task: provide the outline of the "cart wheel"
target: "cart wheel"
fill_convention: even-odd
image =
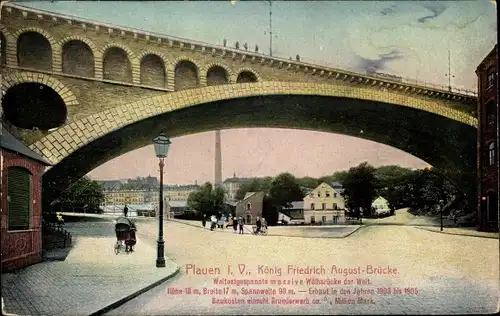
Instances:
[[[114,247],[114,251],[116,255],[118,255],[121,249],[121,247],[119,243],[116,243]]]

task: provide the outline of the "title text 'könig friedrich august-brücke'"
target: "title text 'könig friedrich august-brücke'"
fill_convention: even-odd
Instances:
[[[229,265],[223,267],[201,267],[194,264],[185,264],[185,273],[188,275],[211,276],[224,274],[229,275],[257,275],[278,276],[289,275],[298,276],[302,275],[306,276],[323,275],[356,276],[369,275],[395,275],[400,273],[397,268],[389,266],[384,266],[370,265],[346,267],[338,266],[334,264],[330,266],[326,265],[305,266],[289,265],[285,267],[264,265],[257,265],[239,264],[235,266]]]

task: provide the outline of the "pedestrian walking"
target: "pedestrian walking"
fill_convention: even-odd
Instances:
[[[226,219],[225,215],[222,215],[219,221],[220,228],[223,229],[224,229],[225,224],[226,220]]]
[[[256,220],[256,225],[255,234],[257,234],[261,231],[262,223],[259,217],[257,217]]]
[[[204,229],[206,226],[206,214],[203,214],[202,221],[202,225]]]
[[[126,204],[123,211],[124,215],[124,217],[127,217],[128,212],[128,208]]]
[[[217,219],[215,215],[212,215],[211,218],[211,228],[209,228],[213,231],[216,228],[217,224]]]
[[[238,221],[236,217],[233,217],[233,221],[232,224],[234,232],[235,233],[237,233],[238,225]]]
[[[242,217],[240,216],[238,221],[239,227],[239,234],[244,234],[244,222]]]

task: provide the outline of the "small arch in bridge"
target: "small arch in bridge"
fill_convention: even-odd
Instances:
[[[46,131],[50,129],[64,125],[67,117],[67,111],[66,104],[58,93],[47,85],[33,82],[28,82],[15,85],[8,89],[2,99],[2,105],[5,117],[7,120],[17,127],[27,129],[32,129],[36,128],[40,130]]]
[[[18,65],[21,67],[51,71],[52,69],[52,48],[48,39],[40,33],[33,31],[29,31],[19,35],[17,42],[17,55]]]
[[[94,56],[92,50],[87,43],[79,40],[69,40],[63,45],[62,50],[62,69],[63,73],[86,77],[94,77]]]
[[[208,69],[206,76],[207,78],[207,85],[212,86],[210,85],[214,85],[227,84],[229,81],[229,75],[226,69],[220,66],[216,65]]]
[[[244,83],[257,82],[258,80],[256,74],[252,72],[246,70],[239,73],[237,79],[236,83]]]
[[[109,80],[132,83],[132,66],[128,55],[126,51],[119,47],[112,46],[107,49],[104,54],[103,59],[103,78]]]
[[[177,91],[187,89],[195,88],[199,85],[199,81],[198,68],[193,62],[186,60],[181,60],[176,64],[175,69],[175,75],[174,79],[175,85],[175,90]]]
[[[152,86],[156,87],[165,88],[166,82],[166,72],[164,60],[159,56],[155,54],[147,54],[142,57],[140,64],[141,84]]]
[[[6,37],[5,37],[3,32],[0,32],[0,53],[1,54],[0,59],[0,65],[2,66],[6,65]]]

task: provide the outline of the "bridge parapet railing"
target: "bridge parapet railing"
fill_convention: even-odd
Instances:
[[[428,82],[422,81],[417,80],[399,76],[393,76],[399,78],[398,82],[402,83],[407,84],[440,90],[446,91],[454,93],[477,97],[477,92],[469,89],[465,89],[436,84]],[[322,67],[330,68],[335,69],[340,72],[355,74],[362,76],[374,76],[367,73],[351,72],[344,70],[336,69],[338,66],[332,64],[327,62],[314,60],[308,58],[304,58],[300,57],[304,64],[314,65]],[[382,78],[375,76],[377,78],[384,80],[389,80],[394,81],[394,79],[388,78]]]
[[[139,35],[149,38],[154,37],[163,41],[169,41],[192,45],[191,50],[197,47],[212,49],[250,56],[267,60],[271,60],[284,63],[318,69],[325,68],[324,70],[352,76],[373,77],[383,81],[388,81],[414,85],[417,86],[470,96],[478,96],[475,91],[419,81],[402,77],[394,76],[392,77],[398,77],[398,81],[389,77],[383,77],[336,68],[339,67],[330,63],[301,57],[299,61],[290,57],[273,56],[260,52],[256,52],[249,50],[244,50],[226,46],[188,39],[160,33],[141,30],[88,19],[32,8],[17,4],[8,3],[6,7],[13,7],[19,9],[77,21],[94,25],[112,30],[114,29],[134,34],[134,36]]]

